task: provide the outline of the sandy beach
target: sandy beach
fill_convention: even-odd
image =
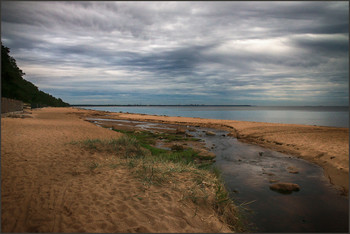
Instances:
[[[187,188],[193,186],[192,180],[184,174],[174,176],[174,183],[160,186],[146,186],[131,174],[128,167],[119,166],[115,168],[107,166],[99,166],[96,170],[91,170],[91,162],[100,165],[107,165],[106,160],[112,160],[105,152],[89,152],[69,142],[87,139],[102,139],[119,138],[121,134],[95,125],[83,120],[84,115],[92,116],[95,112],[68,108],[46,108],[33,110],[30,118],[1,118],[1,135],[2,209],[2,232],[96,232],[100,233],[117,232],[232,232],[225,223],[221,221],[212,207],[204,205],[196,204],[183,198]]]
[[[185,189],[192,186],[189,176],[181,175],[175,176],[179,182],[177,187],[173,184],[145,187],[138,179],[131,175],[127,167],[99,167],[92,172],[91,163],[102,165],[112,159],[104,152],[89,152],[70,142],[88,139],[104,139],[119,138],[122,134],[98,126],[83,120],[90,116],[102,117],[108,114],[108,118],[137,120],[213,127],[228,130],[242,141],[253,143],[301,157],[316,163],[324,168],[326,174],[334,184],[348,192],[348,150],[349,146],[348,129],[286,124],[278,124],[193,118],[142,115],[138,114],[114,113],[68,108],[43,108],[32,111],[28,118],[2,118],[1,122],[2,220],[2,232],[206,232],[233,232],[220,218],[212,207],[182,200]]]

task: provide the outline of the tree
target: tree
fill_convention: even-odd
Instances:
[[[9,55],[10,49],[6,47],[1,43],[1,96],[4,97],[20,100],[26,103],[34,104],[38,104],[48,106],[69,106],[69,104],[64,102],[60,98],[58,99],[49,94],[39,90],[38,87],[23,78],[25,74],[17,65],[15,59]]]

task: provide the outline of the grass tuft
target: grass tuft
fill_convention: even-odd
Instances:
[[[80,145],[84,148],[94,151],[107,151],[108,153],[112,153],[120,156],[120,152],[124,152],[124,156],[127,157],[143,157],[146,153],[146,151],[141,147],[136,138],[123,135],[123,136],[117,139],[104,140],[96,139],[88,139],[80,142],[72,141],[71,144],[76,145]]]
[[[99,164],[95,162],[89,162],[91,163],[87,163],[89,164],[87,165],[90,170],[92,171],[98,167],[99,167]]]

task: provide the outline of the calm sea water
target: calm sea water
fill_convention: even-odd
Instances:
[[[87,109],[100,110],[112,112],[121,112],[138,113],[154,115],[180,116],[185,117],[195,117],[215,119],[237,120],[246,121],[297,124],[342,127],[349,127],[349,110],[348,106],[344,106],[332,107],[328,106],[306,107],[287,107],[275,106],[271,107],[253,106],[246,107],[224,106],[158,106],[112,106],[108,107],[80,107]]]

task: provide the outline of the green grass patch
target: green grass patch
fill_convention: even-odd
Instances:
[[[167,142],[182,141],[200,141],[200,139],[192,137],[189,137],[182,135],[170,133],[163,133],[159,134],[158,140],[159,139],[164,139],[166,143]]]
[[[193,137],[188,137],[186,136],[173,133],[156,133],[148,131],[130,131],[114,129],[113,130],[130,136],[131,135],[135,137],[142,145],[142,143],[149,144],[155,144],[156,139],[161,139],[165,141],[165,142],[184,141],[200,141],[200,139]]]
[[[105,151],[111,153],[120,155],[120,151],[121,152],[123,153],[125,157],[142,157],[144,156],[146,152],[145,151],[140,145],[135,137],[131,137],[126,135],[124,135],[117,139],[104,140],[96,139],[89,139],[79,142],[71,142],[71,144],[77,145],[77,144],[81,146],[86,149],[94,151]]]
[[[165,160],[170,161],[176,163],[180,163],[189,164],[194,162],[194,160],[198,155],[198,153],[192,149],[190,148],[191,149],[186,149],[182,151],[176,152],[172,152],[170,151],[166,153],[158,155],[161,160]]]
[[[140,145],[145,148],[149,150],[150,151],[152,155],[158,156],[165,153],[170,152],[167,150],[159,148],[143,143],[140,144]]]
[[[126,134],[129,138],[133,138],[138,141],[140,146],[150,151],[151,155],[155,157],[155,160],[160,161],[170,161],[176,163],[182,163],[186,164],[193,163],[196,158],[207,160],[211,158],[199,156],[199,154],[191,148],[187,149],[171,151],[163,149],[158,148],[153,146],[157,139],[166,139],[169,141],[174,141],[188,139],[178,135],[173,134],[163,133],[155,133],[148,131],[140,131],[142,132],[136,131],[137,132],[118,130],[114,130]]]

